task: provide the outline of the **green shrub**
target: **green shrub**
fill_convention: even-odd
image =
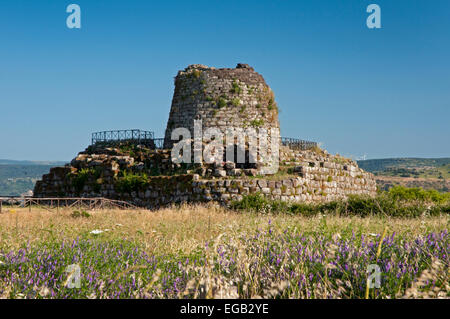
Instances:
[[[71,217],[76,218],[82,217],[87,218],[89,218],[91,215],[87,212],[83,210],[81,212],[77,210],[71,213]]]
[[[82,191],[84,187],[87,183],[89,179],[97,179],[100,177],[101,173],[99,169],[89,168],[84,168],[82,169],[76,173],[72,173],[70,174],[71,182],[75,189],[78,193],[82,192]]]
[[[251,126],[257,128],[255,127],[259,127],[263,125],[264,123],[265,122],[261,119],[256,119],[258,120],[252,120],[250,123]]]
[[[448,204],[437,205],[430,208],[430,215],[435,216],[441,214],[439,213],[445,214],[449,214],[450,216],[450,203],[446,203]]]
[[[270,201],[260,194],[251,194],[253,195],[249,195],[243,196],[243,199],[239,201],[233,201],[231,204],[231,208],[239,210],[243,210],[256,212],[260,213],[265,212],[269,212],[271,209]]]
[[[419,217],[424,215],[437,216],[441,214],[450,214],[450,203],[442,204],[429,205],[425,202],[419,202],[414,199],[414,202],[401,200],[396,199],[387,192],[382,192],[375,197],[356,195],[352,195],[348,196],[347,200],[343,200],[320,203],[292,203],[281,201],[274,201],[267,198],[260,194],[244,196],[242,200],[233,202],[231,208],[239,210],[245,210],[262,213],[283,213],[308,216],[314,216],[318,214],[322,214],[346,216],[356,216],[365,217],[375,215],[398,217]]]
[[[441,203],[450,202],[450,193],[441,193],[436,190],[425,190],[421,188],[409,188],[402,186],[395,186],[389,189],[388,193],[394,200],[407,201],[412,201],[431,202],[440,204]]]
[[[290,214],[308,216],[314,216],[320,213],[320,207],[316,205],[314,205],[303,203],[292,203],[289,209]]]
[[[145,189],[149,184],[149,180],[147,174],[135,174],[124,171],[121,177],[118,178],[115,185],[117,190],[122,193],[126,192],[130,193],[133,191],[137,191]]]
[[[217,104],[219,108],[221,108],[227,106],[227,100],[224,98],[223,97],[219,97]]]
[[[125,142],[119,146],[119,149],[122,153],[127,154],[133,157],[135,157],[135,154],[139,152],[140,150],[137,146],[136,144],[129,142]]]
[[[291,213],[290,208],[290,203],[289,203],[285,201],[270,201],[270,211],[273,213]]]
[[[202,72],[203,71],[197,70],[193,70],[191,74],[192,77],[199,78],[201,76]]]
[[[273,95],[269,98],[267,109],[270,111],[275,110],[277,110],[277,104],[275,102]]]
[[[378,214],[382,211],[379,206],[376,202],[375,199],[368,196],[362,196],[350,195],[347,201],[346,212],[352,215],[357,215],[362,217],[370,215]]]
[[[240,94],[242,92],[242,88],[239,85],[236,80],[234,81],[233,81],[232,85],[232,89],[230,91],[231,93]]]

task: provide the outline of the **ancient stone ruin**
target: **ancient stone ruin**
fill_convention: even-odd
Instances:
[[[167,125],[164,142],[165,148],[172,148],[171,132],[178,127],[184,127],[189,129],[194,136],[194,119],[202,120],[203,129],[210,127],[217,127],[223,131],[230,127],[247,127],[251,126],[266,129],[275,128],[279,131],[278,111],[273,93],[260,74],[256,73],[253,68],[245,64],[238,64],[236,68],[216,69],[201,65],[190,65],[184,70],[179,72],[175,79],[175,87],[169,119]]]
[[[233,69],[216,69],[201,65],[192,65],[177,73],[172,104],[164,139],[155,138],[152,132],[136,130],[99,132],[93,134],[92,144],[64,167],[53,168],[37,182],[34,191],[34,197],[103,197],[128,201],[139,206],[151,208],[175,203],[215,201],[225,204],[241,199],[245,195],[258,193],[275,200],[302,202],[316,202],[342,199],[351,194],[375,195],[376,185],[373,175],[360,169],[354,161],[337,155],[332,155],[319,148],[316,143],[295,139],[279,138],[278,108],[273,93],[262,77],[246,64],[239,64]],[[180,145],[176,131],[183,127],[190,137],[184,140],[192,143],[190,163],[178,162],[170,150]],[[207,131],[212,128],[224,135],[195,143],[194,139],[195,133]],[[210,162],[203,157],[201,162],[194,161],[196,146],[202,155],[207,147],[215,151],[216,157]],[[227,130],[231,127],[244,129],[247,135],[238,134],[226,140]],[[251,146],[252,137],[262,147],[255,150]],[[267,132],[269,142],[264,142],[259,132]],[[240,151],[243,156],[241,162],[236,156]],[[226,156],[227,150],[231,150],[232,158]],[[186,153],[184,148],[179,157]]]
[[[246,131],[248,136],[256,138],[258,132],[267,132],[267,139],[263,149],[267,154],[249,149],[248,145],[239,145],[237,138],[243,134],[236,134],[235,139],[230,147],[235,157],[230,159],[241,167],[256,168],[259,173],[264,173],[264,168],[271,165],[275,159],[279,159],[277,154],[271,159],[271,133],[276,134],[278,148],[280,131],[278,117],[278,110],[272,90],[264,81],[263,77],[246,64],[238,64],[236,68],[215,69],[202,65],[190,65],[184,70],[179,72],[175,79],[175,89],[164,141],[164,148],[171,149],[173,145],[172,134],[176,128],[187,128],[192,138],[195,134],[195,119],[199,122],[198,132],[203,133],[209,128],[217,128],[225,138],[229,128],[239,128]],[[238,151],[242,151],[245,158],[242,164],[237,159]],[[204,148],[207,142],[203,142],[200,148]],[[226,144],[225,149],[221,153],[226,154]],[[227,161],[225,155],[222,161]]]

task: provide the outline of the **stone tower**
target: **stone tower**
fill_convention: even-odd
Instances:
[[[116,131],[108,137],[106,133],[93,137],[93,143],[83,151],[66,166],[53,168],[37,182],[34,191],[34,197],[95,198],[102,197],[129,202],[140,207],[155,208],[175,203],[215,201],[227,204],[250,195],[260,194],[272,200],[300,202],[320,202],[344,199],[351,195],[366,195],[375,196],[377,190],[374,175],[361,170],[353,160],[330,154],[312,143],[310,148],[302,146],[305,141],[283,140],[284,145],[280,145],[278,111],[273,94],[261,75],[245,64],[238,64],[236,68],[217,69],[193,64],[177,74],[175,81],[175,89],[169,118],[165,134],[164,149],[155,148],[152,134],[140,134],[123,137]],[[192,146],[189,140],[173,147],[172,133],[175,128],[182,128],[183,134],[194,136],[199,127],[197,120],[201,120],[202,142],[196,142],[191,155],[208,149],[215,148],[216,161],[194,161],[195,165],[182,165],[175,161],[180,154],[173,151],[182,146],[182,159],[190,149],[183,146]],[[236,128],[245,128],[246,132],[228,142],[226,137],[226,148],[218,147],[229,127]],[[270,131],[270,144],[263,153],[260,148],[263,130]],[[230,159],[228,150],[246,155],[243,162],[234,158]],[[205,139],[205,131],[215,131],[218,138]],[[249,140],[254,140],[258,139],[258,149],[255,153]],[[278,169],[282,172],[275,179],[264,176],[277,173]],[[130,177],[139,182],[130,183]],[[252,130],[259,132],[252,136]],[[69,200],[66,204],[74,203]]]
[[[185,70],[179,71],[175,79],[175,88],[169,117],[165,133],[164,148],[170,149],[174,143],[171,139],[171,134],[174,129],[182,127],[188,129],[194,136],[194,120],[202,120],[202,131],[210,127],[218,127],[225,136],[226,129],[231,127],[250,128],[257,130],[266,129],[270,134],[270,129],[276,130],[279,137],[278,108],[272,91],[265,81],[263,77],[247,64],[239,64],[234,68],[222,68],[218,69],[197,64],[188,66]],[[263,159],[256,155],[256,162],[264,162],[268,159]]]

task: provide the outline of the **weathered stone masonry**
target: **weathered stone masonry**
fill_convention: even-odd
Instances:
[[[175,128],[188,128],[193,138],[194,134],[194,120],[201,120],[203,133],[207,128],[218,128],[225,137],[227,128],[238,128],[245,129],[266,130],[268,134],[267,139],[260,142],[266,145],[267,153],[249,153],[247,144],[247,158],[254,158],[260,171],[267,167],[271,167],[275,159],[273,158],[269,141],[272,131],[278,137],[280,131],[278,117],[278,110],[273,92],[265,82],[263,77],[246,64],[238,64],[236,68],[226,68],[220,69],[212,68],[202,65],[191,65],[183,71],[179,71],[175,79],[175,87],[170,114],[165,134],[164,144],[166,149],[172,148],[173,142],[170,135]]]
[[[280,172],[271,176],[265,176],[255,167],[242,167],[233,162],[207,164],[183,165],[172,163],[170,149],[172,145],[170,134],[174,128],[185,127],[193,132],[193,119],[202,119],[203,129],[214,126],[224,130],[230,126],[254,126],[260,128],[275,128],[279,131],[278,112],[273,93],[260,75],[247,65],[240,64],[236,69],[215,69],[200,65],[193,65],[179,72],[175,80],[175,90],[165,136],[164,149],[157,150],[139,145],[94,145],[89,147],[64,167],[52,168],[49,174],[44,175],[42,180],[36,183],[34,193],[35,197],[103,197],[128,201],[140,206],[152,208],[174,203],[216,201],[226,204],[233,200],[239,200],[245,195],[258,193],[275,200],[302,202],[313,202],[328,201],[345,198],[351,194],[375,195],[376,183],[373,175],[360,169],[354,161],[339,156],[335,156],[319,149],[303,151],[281,146],[279,154]]]
[[[201,65],[192,65],[179,72],[175,79],[175,89],[170,113],[165,135],[165,148],[168,149],[172,147],[171,133],[173,129],[180,127],[189,128],[193,137],[194,119],[202,120],[203,128],[212,127],[218,127],[224,134],[227,127],[247,127],[251,126],[268,129],[273,128],[279,129],[278,112],[273,93],[260,74],[256,73],[251,67],[245,64],[238,64],[237,68],[216,69]]]
[[[289,165],[294,172],[287,177],[274,178],[258,176],[222,177],[204,176],[188,170],[186,174],[167,176],[148,176],[149,181],[145,188],[129,192],[119,191],[116,181],[120,171],[131,171],[136,173],[153,165],[160,167],[167,165],[167,171],[175,169],[170,163],[170,152],[158,150],[148,155],[147,163],[136,161],[133,157],[108,154],[95,154],[81,153],[68,166],[52,168],[49,174],[43,176],[43,180],[37,183],[35,189],[35,195],[39,197],[101,197],[125,200],[140,206],[152,208],[174,203],[189,202],[219,201],[225,204],[233,200],[239,200],[244,195],[260,193],[274,200],[279,200],[301,202],[312,202],[329,201],[344,198],[351,194],[364,194],[373,195],[376,190],[376,185],[372,174],[361,170],[353,161],[328,154],[318,154],[313,151],[295,151],[282,147],[281,158],[283,165]],[[97,174],[90,174],[79,190],[73,178],[79,172],[88,169],[94,170]],[[223,169],[229,173],[234,169],[232,163],[225,163]]]

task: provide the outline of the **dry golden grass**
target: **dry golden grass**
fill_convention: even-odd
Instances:
[[[82,239],[82,244],[87,239],[112,242],[110,246],[123,245],[125,240],[135,242],[148,254],[163,257],[156,271],[140,262],[125,262],[109,252],[107,262],[90,262],[101,260],[103,250],[78,245],[78,249],[83,249],[83,267],[91,272],[103,274],[98,285],[93,284],[76,293],[75,298],[109,298],[122,289],[120,285],[104,285],[112,279],[125,287],[133,275],[140,288],[124,297],[165,298],[168,287],[161,278],[182,278],[187,281],[168,296],[179,298],[273,298],[282,295],[286,298],[364,298],[364,292],[360,292],[360,278],[365,278],[367,265],[370,261],[370,248],[360,249],[358,239],[361,234],[365,235],[371,243],[377,244],[375,262],[384,248],[375,233],[383,237],[396,233],[401,236],[396,242],[389,259],[385,259],[393,268],[386,274],[390,289],[377,291],[384,298],[402,297],[413,298],[444,298],[449,296],[448,263],[436,249],[428,250],[431,246],[419,246],[420,254],[410,254],[410,249],[402,246],[402,241],[414,240],[432,232],[440,232],[448,229],[449,216],[407,219],[383,217],[349,217],[323,216],[309,217],[286,215],[266,215],[230,211],[214,204],[204,205],[187,205],[156,210],[106,210],[89,211],[90,217],[74,217],[74,209],[62,209],[58,212],[33,207],[31,212],[26,209],[4,209],[0,216],[0,251],[13,251],[28,244],[38,249],[28,253],[30,260],[18,278],[36,275],[34,265],[44,263],[36,251],[41,250],[43,244],[55,243],[50,250],[55,261],[64,266],[72,248],[61,250],[60,240]],[[47,297],[55,285],[49,282],[42,286],[29,286],[26,293],[16,293],[13,279],[2,287],[0,281],[0,298]],[[399,263],[403,265],[425,265],[428,270],[417,273],[416,281],[409,283],[405,294],[404,283],[396,277]],[[309,236],[310,241],[302,242],[306,250],[299,254],[294,247],[301,242],[295,234],[322,234],[326,236]],[[337,250],[349,244],[349,253],[339,260],[335,259]],[[268,246],[281,260],[274,262],[271,256],[263,253]],[[330,270],[341,273],[338,278],[328,276]],[[204,256],[205,263],[195,263],[196,256]],[[436,254],[432,262],[427,262],[428,252]],[[52,290],[59,299],[64,291]],[[290,236],[279,236],[274,234],[286,231]],[[103,230],[99,235],[92,234],[92,230]],[[325,253],[324,261],[319,262],[321,253]],[[248,236],[260,229],[258,236]],[[349,265],[349,270],[343,268],[344,263]],[[50,278],[45,272],[40,277]],[[355,234],[354,240],[347,239]],[[186,277],[180,276],[180,270]]]
[[[251,233],[258,229],[266,230],[270,221],[273,232],[289,229],[294,232],[309,233],[325,232],[333,234],[345,232],[353,232],[365,234],[375,233],[380,234],[387,225],[390,233],[395,232],[406,237],[411,237],[430,232],[436,232],[448,229],[449,217],[432,217],[417,219],[409,219],[370,217],[309,217],[285,215],[261,215],[231,211],[219,206],[212,205],[185,205],[157,210],[99,210],[89,211],[90,217],[72,217],[73,209],[62,209],[58,212],[33,207],[31,214],[27,209],[4,209],[0,216],[0,247],[14,249],[27,244],[40,243],[50,240],[55,240],[96,237],[103,240],[129,240],[138,242],[154,253],[176,253],[181,251],[188,253],[200,246],[204,245],[206,241],[215,238],[220,234],[240,234]],[[89,234],[93,230],[104,230],[100,235]]]

